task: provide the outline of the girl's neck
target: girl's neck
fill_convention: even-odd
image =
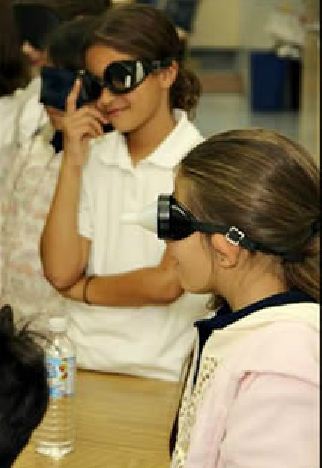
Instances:
[[[284,285],[280,284],[270,285],[271,287],[267,285],[263,285],[263,287],[254,291],[249,291],[246,293],[239,295],[239,297],[233,298],[228,301],[232,310],[235,311],[240,310],[248,306],[257,302],[265,299],[276,294],[282,293],[287,291],[287,289]]]
[[[164,141],[174,128],[176,124],[174,116],[170,109],[168,107],[164,109],[160,105],[160,108],[152,118],[151,118],[140,127],[126,135],[128,150],[134,166],[140,161],[147,157]]]
[[[283,275],[279,275],[261,272],[263,273],[258,276],[252,275],[249,282],[245,277],[238,281],[237,277],[233,283],[229,282],[230,286],[226,286],[227,289],[223,295],[226,299],[233,311],[236,311],[276,294],[282,293],[287,291],[288,287]]]

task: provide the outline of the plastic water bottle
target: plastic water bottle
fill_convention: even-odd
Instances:
[[[67,325],[66,317],[51,317],[49,320],[49,328],[51,335],[45,351],[50,400],[48,409],[43,421],[37,430],[34,438],[37,452],[55,458],[59,458],[70,452],[74,449],[75,433],[74,400],[76,360],[74,348],[66,333]]]

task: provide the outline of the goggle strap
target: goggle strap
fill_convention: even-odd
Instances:
[[[169,67],[172,64],[173,58],[169,57],[161,60],[153,60],[151,63],[151,69],[154,71]]]
[[[303,258],[299,254],[282,251],[277,248],[269,248],[258,242],[255,242],[249,239],[245,234],[245,233],[234,226],[226,226],[210,224],[197,221],[193,221],[193,226],[197,231],[202,232],[208,234],[216,234],[214,233],[224,234],[228,241],[234,245],[239,245],[243,247],[252,252],[259,251],[268,254],[277,255],[282,257],[289,261],[299,261]]]

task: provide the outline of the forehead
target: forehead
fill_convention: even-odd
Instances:
[[[118,51],[114,49],[107,46],[98,44],[90,47],[86,52],[85,57],[86,69],[95,75],[101,77],[106,67],[113,62],[123,60],[130,60],[134,58],[127,54]]]

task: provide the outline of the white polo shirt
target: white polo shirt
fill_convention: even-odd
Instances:
[[[93,144],[89,160],[84,170],[79,215],[79,233],[91,240],[91,248],[88,270],[89,274],[103,275],[116,274],[133,270],[142,267],[158,265],[166,245],[154,235],[139,226],[127,225],[120,222],[120,214],[138,211],[155,200],[160,193],[171,193],[173,189],[175,167],[192,147],[203,141],[202,137],[183,111],[175,111],[177,126],[153,153],[133,167],[124,136],[116,131],[97,140]],[[195,319],[204,315],[207,296],[185,294],[175,302],[167,306],[127,307],[118,307],[89,306],[81,303],[74,303],[71,307],[70,335],[77,348],[78,366],[103,371],[118,372],[170,380],[178,380],[184,361],[191,349],[194,334],[193,323]]]

